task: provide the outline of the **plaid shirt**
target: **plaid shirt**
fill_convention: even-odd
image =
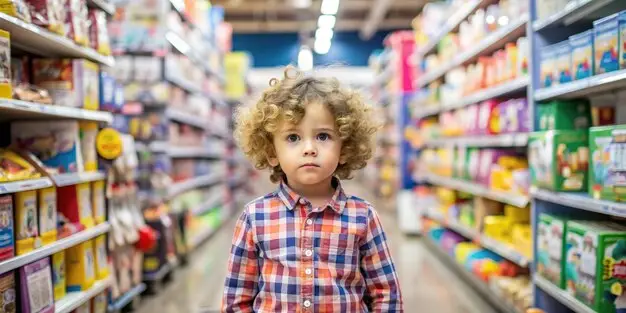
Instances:
[[[346,196],[337,179],[333,179],[337,187],[332,200],[324,207],[316,208],[282,182],[277,191],[249,203],[238,220],[235,230],[222,304],[222,312],[403,312],[401,294],[395,269],[386,241],[386,237],[377,213],[370,204],[356,197]]]

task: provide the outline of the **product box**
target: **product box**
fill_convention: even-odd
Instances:
[[[21,255],[33,251],[41,246],[41,242],[39,238],[38,227],[38,212],[37,191],[33,190],[29,191],[23,191],[15,194],[15,215],[16,253],[17,255]]]
[[[61,173],[74,172],[80,172],[84,171],[84,165],[80,146],[78,121],[47,121],[45,122],[17,122],[11,123],[11,133],[12,143],[18,148],[33,153],[44,165],[53,169]]]
[[[620,69],[626,69],[626,46],[625,48],[626,42],[626,11],[622,11],[620,14],[619,19],[619,33],[620,47],[619,56]]]
[[[105,279],[109,275],[107,259],[106,240],[106,235],[100,235],[93,240],[94,249],[95,263],[96,278],[99,280]]]
[[[595,68],[594,65],[594,34],[593,30],[589,30],[569,37],[569,41],[572,51],[572,66],[571,70],[574,80],[584,79],[593,76]]]
[[[549,189],[557,191],[581,191],[586,189],[587,185],[587,174],[589,158],[588,139],[588,135],[587,131],[555,131],[539,132],[531,134],[529,141],[529,162],[531,177],[531,183],[535,186]]]
[[[521,99],[514,99],[501,103],[499,111],[500,115],[500,133],[523,133],[531,131],[531,122],[527,99],[523,98]]]
[[[624,309],[621,305],[624,296],[623,287],[626,282],[626,276],[622,273],[626,273],[626,231],[622,228],[599,222],[568,222],[566,234],[566,241],[567,245],[565,267],[566,291],[577,299],[597,312],[620,312]]]
[[[111,53],[110,40],[107,26],[107,22],[106,13],[100,10],[96,9],[89,9],[88,16],[89,14],[89,40],[91,47],[99,53],[103,55],[110,55]]]
[[[67,27],[65,35],[81,46],[89,46],[89,38],[88,25],[89,23],[87,6],[85,1],[77,0],[64,0],[66,14],[65,15],[65,24]]]
[[[620,46],[619,25],[619,13],[617,13],[593,22],[594,28],[595,68],[595,72],[597,75],[618,70],[619,68],[619,54],[622,49]]]
[[[99,86],[100,102],[100,110],[105,111],[117,113],[121,112],[122,107],[117,107],[115,101],[116,81],[114,76],[110,74],[105,71],[100,71]]]
[[[53,100],[56,105],[67,106],[92,110],[98,110],[99,106],[99,68],[97,64],[86,60],[78,59],[33,59],[33,80],[34,84],[48,90]]]
[[[585,100],[556,100],[546,103],[542,103],[538,105],[538,123],[537,123],[539,131],[553,130],[587,130],[591,125],[591,112],[589,103]]]
[[[0,65],[4,70],[0,71],[0,98],[9,98],[9,99],[13,97],[12,91],[11,50],[11,40],[10,34],[6,31],[0,29]]]
[[[567,226],[566,220],[562,217],[541,213],[539,219],[537,229],[537,273],[551,282],[560,288],[565,288],[565,272],[563,268],[566,244],[565,238]]]
[[[54,313],[55,309],[51,275],[50,258],[46,257],[24,266],[20,270],[20,278],[21,310],[17,312],[26,313]]]
[[[556,72],[557,76],[556,78],[560,84],[568,83],[572,81],[572,74],[571,70],[572,66],[572,53],[571,46],[567,40],[554,45],[555,52],[556,56]]]
[[[56,241],[57,239],[57,208],[56,187],[50,187],[37,190],[38,196],[38,209],[39,232],[41,239],[42,245],[46,245]]]
[[[13,218],[13,203],[11,195],[0,196],[0,261],[5,260],[11,258],[15,255],[15,250]]]
[[[65,250],[59,252],[52,255],[52,280],[53,284],[54,296],[55,302],[65,297],[66,293],[67,284],[66,279],[65,251]]]
[[[66,12],[64,4],[64,0],[26,0],[32,17],[32,23],[47,29],[52,32],[56,33],[63,36],[67,31],[64,25],[65,21]]]
[[[59,187],[57,193],[59,213],[63,214],[64,218],[71,223],[76,224],[80,224],[86,228],[92,228],[95,224],[93,215],[92,204],[91,187],[90,183],[80,183],[82,184],[70,185],[72,186]]]
[[[557,55],[556,51],[553,46],[545,46],[540,52],[540,86],[543,88],[547,88],[552,86],[558,84],[557,73],[556,69],[557,61]]]
[[[589,172],[589,193],[593,198],[621,202],[626,201],[626,178],[624,174],[626,171],[626,159],[623,155],[626,144],[626,125],[616,125],[612,126],[594,127],[589,129],[589,148],[591,155],[591,164]]]
[[[92,240],[88,240],[66,250],[67,288],[67,292],[83,291],[88,289],[92,286],[96,279],[94,249]]]
[[[480,104],[478,111],[477,134],[491,134],[495,133],[496,128],[490,127],[492,123],[499,123],[498,108],[499,103],[494,100],[489,100]]]
[[[98,134],[98,122],[79,122],[80,132],[79,134],[81,142],[80,144],[81,148],[81,153],[83,160],[84,170],[88,172],[97,171],[98,169],[98,158],[96,150],[96,138]]]
[[[0,312],[5,313],[16,313],[17,303],[17,296],[15,279],[15,275],[13,271],[9,271],[0,275],[0,299],[2,299],[2,306],[0,306]]]
[[[106,210],[105,187],[105,181],[96,181],[91,183],[92,191],[91,189],[92,199],[92,204],[93,216],[96,224],[100,224],[106,221]]]

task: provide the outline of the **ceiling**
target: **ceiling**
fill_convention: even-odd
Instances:
[[[213,0],[211,4],[225,7],[225,20],[231,24],[235,33],[263,33],[296,32],[305,33],[314,31],[317,25],[317,20],[320,14],[321,0]],[[411,21],[416,15],[424,4],[425,0],[340,0],[335,31],[361,31],[362,39],[368,39],[378,30],[403,29],[410,29]],[[307,8],[299,9],[294,6],[295,1],[312,1]]]

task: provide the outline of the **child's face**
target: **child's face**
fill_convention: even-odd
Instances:
[[[315,185],[331,177],[340,162],[341,140],[336,128],[334,117],[324,104],[313,103],[306,105],[305,114],[299,124],[295,125],[283,121],[274,135],[273,141],[277,156],[269,160],[270,165],[275,166],[279,164],[286,175],[290,184],[304,185]]]

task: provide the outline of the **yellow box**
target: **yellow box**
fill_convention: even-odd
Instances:
[[[0,55],[6,56],[6,58],[0,58],[0,65],[7,70],[0,71],[0,98],[12,98],[11,68],[10,58],[11,54],[11,42],[10,34],[6,31],[0,29]]]
[[[95,269],[96,267],[96,279],[101,280],[107,278],[109,275],[109,269],[107,260],[106,239],[106,235],[99,235],[94,241]]]
[[[529,258],[533,258],[533,254],[532,231],[530,224],[515,224],[512,228],[512,238],[514,247],[525,256]]]
[[[529,223],[530,219],[530,209],[527,207],[522,208],[510,205],[505,205],[504,209],[504,213],[511,223]]]
[[[79,122],[81,150],[83,159],[84,166],[84,170],[88,172],[92,172],[97,171],[98,167],[98,160],[96,146],[96,138],[98,134],[98,126],[97,122]]]
[[[87,228],[91,228],[95,225],[93,215],[92,208],[91,185],[90,183],[82,183],[76,185],[77,190],[80,222],[83,225]]]
[[[39,234],[43,245],[49,244],[57,240],[57,196],[55,187],[51,187],[38,190],[39,212]]]
[[[66,274],[65,255],[65,251],[61,251],[52,255],[52,277],[54,292],[54,298],[56,302],[66,296]]]
[[[105,181],[97,181],[92,183],[92,204],[93,216],[96,224],[100,224],[106,221],[106,210],[105,187]]]
[[[33,190],[34,191],[24,191],[15,194],[15,201],[16,219],[15,223],[16,241],[16,254],[21,255],[32,251],[42,245],[38,236],[37,207],[37,192]]]
[[[67,291],[70,292],[83,291],[89,289],[94,283],[96,278],[94,253],[92,240],[88,240],[66,250],[67,286]]]
[[[511,224],[508,219],[504,216],[488,216],[484,218],[483,233],[491,238],[502,241],[510,241],[510,228]]]

